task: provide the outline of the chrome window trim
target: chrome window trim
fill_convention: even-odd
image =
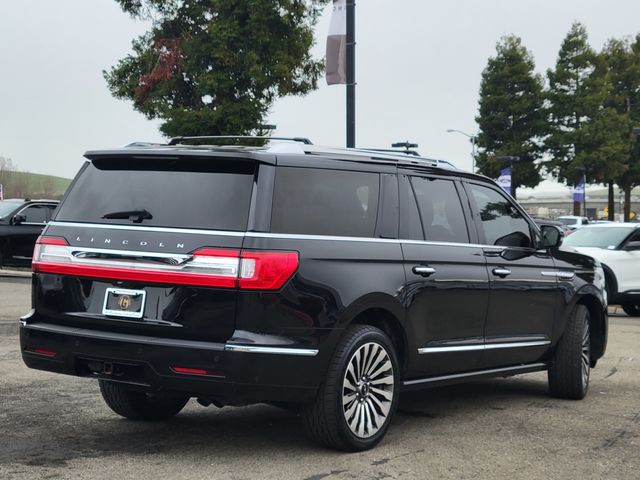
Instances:
[[[274,354],[283,355],[306,356],[316,356],[320,352],[316,349],[291,348],[285,347],[269,347],[248,345],[230,344],[225,344],[224,350],[227,351],[241,353],[251,353]]]
[[[502,251],[508,247],[503,246],[467,243],[443,242],[403,239],[391,239],[368,237],[361,237],[318,235],[253,232],[249,231],[245,232],[232,231],[212,230],[189,229],[165,227],[150,227],[86,223],[53,221],[48,224],[55,227],[95,228],[98,229],[170,233],[191,234],[261,238],[304,240],[343,241],[372,243],[407,244],[412,244],[438,246],[445,246],[463,248],[490,248],[496,251]]]
[[[419,354],[440,353],[449,353],[454,352],[487,350],[511,348],[519,348],[541,346],[545,346],[551,344],[550,340],[542,340],[538,341],[509,342],[505,343],[491,343],[479,345],[465,345],[441,347],[426,347],[417,349]]]

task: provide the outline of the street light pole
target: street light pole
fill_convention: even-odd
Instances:
[[[470,141],[472,145],[472,151],[471,155],[472,159],[472,163],[471,172],[475,174],[475,161],[477,142],[477,135],[472,135],[462,131],[454,129],[447,129],[446,132],[449,133],[457,133],[466,136]]]
[[[356,85],[355,72],[355,0],[347,0],[346,5],[347,10],[346,13],[346,76],[346,125],[347,129],[346,136],[346,143],[347,148],[355,148],[356,141],[355,118],[355,89]]]

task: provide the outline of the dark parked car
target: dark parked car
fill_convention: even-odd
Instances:
[[[157,420],[176,415],[193,396],[203,405],[237,405],[266,402],[299,409],[308,434],[322,445],[345,450],[369,449],[382,439],[396,409],[400,391],[492,377],[547,370],[551,395],[580,400],[587,392],[590,370],[605,352],[608,325],[602,268],[591,257],[558,249],[561,239],[557,228],[539,227],[493,181],[421,158],[293,143],[259,147],[189,145],[187,138],[166,145],[91,152],[36,247],[33,269],[33,310],[21,320],[20,337],[23,358],[28,367],[98,379],[103,398],[113,411],[132,420]]]
[[[51,218],[54,211],[58,207],[58,202],[54,200],[7,199],[0,202],[0,266],[29,266],[36,241],[46,224]]]

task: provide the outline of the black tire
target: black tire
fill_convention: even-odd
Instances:
[[[347,330],[336,349],[323,382],[314,401],[302,408],[302,418],[308,436],[314,441],[326,447],[346,451],[360,451],[370,449],[382,440],[397,408],[399,391],[400,372],[394,346],[388,336],[377,328],[366,325],[354,325]]]
[[[586,307],[582,305],[577,305],[570,314],[564,333],[557,346],[552,363],[548,371],[548,379],[550,392],[552,396],[560,398],[579,400],[584,398],[588,390],[591,358],[590,357],[591,349],[589,317],[589,313]]]
[[[100,390],[103,398],[106,403],[115,413],[131,420],[146,421],[154,421],[163,420],[174,416],[182,410],[188,401],[189,397],[174,395],[148,395],[144,392],[131,390],[124,385],[104,380],[99,380]]]
[[[629,316],[636,317],[640,316],[640,305],[633,303],[625,302],[621,305],[625,313]]]

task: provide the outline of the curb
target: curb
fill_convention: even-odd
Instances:
[[[32,274],[31,270],[23,269],[6,269],[0,268],[0,278],[4,277],[15,278],[31,278]]]

